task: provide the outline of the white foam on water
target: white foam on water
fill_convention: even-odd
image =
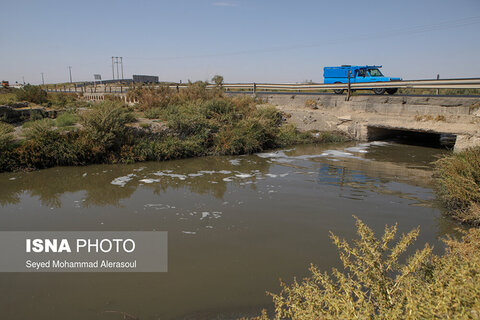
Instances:
[[[240,173],[235,175],[235,176],[239,178],[249,178],[254,176],[250,174]]]
[[[214,227],[212,226],[209,225],[209,226],[204,227],[207,228],[212,229]]]
[[[142,179],[138,181],[149,184],[152,183],[156,182],[160,182],[160,179]]]
[[[142,171],[147,167],[141,167],[137,169],[133,169],[133,171],[138,172]]]
[[[268,173],[264,175],[272,178],[276,178],[278,176],[276,174],[272,174]]]
[[[174,178],[177,178],[181,180],[185,180],[187,177],[186,175],[176,174],[168,173],[164,173],[170,170],[166,170],[165,172],[159,171],[160,172],[155,172],[154,175],[159,176],[166,176]],[[171,173],[171,170],[170,171]]]
[[[11,181],[16,180],[16,178],[14,177],[8,179]]]
[[[201,170],[202,171],[198,171],[198,173],[207,174],[213,174],[217,171],[213,171]]]
[[[110,182],[114,185],[118,185],[122,187],[123,187],[136,175],[134,174],[129,174],[129,175],[116,178]]]
[[[233,159],[228,161],[233,165],[237,166],[240,165],[240,160],[236,159]]]
[[[182,231],[182,233],[187,234],[195,235],[197,233],[193,231]]]
[[[171,208],[175,209],[175,207],[173,206],[168,205],[164,204],[145,204],[144,207],[147,208],[152,208],[156,210],[171,209]]]
[[[226,170],[221,170],[219,171],[218,172],[218,173],[225,174],[230,174],[233,172]]]
[[[357,153],[368,153],[368,150],[365,150],[369,147],[367,146],[358,146],[354,147],[350,147],[345,149],[347,151]]]
[[[202,220],[210,215],[210,213],[208,212],[202,212],[202,217],[199,219]]]
[[[283,152],[285,151],[275,151],[277,152],[263,153],[256,153],[257,156],[263,158],[288,158],[288,156]]]
[[[209,183],[213,184],[217,184],[219,182],[215,181],[209,181]]]
[[[82,176],[82,177],[86,177],[87,175],[87,173],[83,173]]]
[[[214,218],[217,219],[221,217],[222,213],[223,212],[219,212],[215,211],[211,213]]]
[[[389,142],[381,141],[374,141],[369,143],[371,144],[369,145],[380,146],[385,146],[390,144]]]
[[[223,181],[227,182],[231,182],[234,180],[229,177],[226,178],[223,178]]]
[[[191,173],[187,175],[190,177],[194,177],[203,176],[203,174],[201,173]]]
[[[280,177],[285,177],[289,175],[288,171],[287,173],[279,174]]]

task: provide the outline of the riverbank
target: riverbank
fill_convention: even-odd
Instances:
[[[141,88],[129,92],[139,103],[134,106],[128,106],[118,100],[105,101],[79,108],[69,108],[62,117],[54,121],[50,119],[33,119],[22,124],[21,139],[14,135],[14,127],[5,123],[0,123],[1,138],[0,145],[0,172],[7,171],[40,169],[49,167],[109,163],[130,163],[142,161],[158,161],[210,155],[228,155],[249,154],[265,150],[297,144],[310,143],[338,142],[348,140],[341,133],[321,132],[300,132],[292,125],[285,124],[285,115],[272,106],[262,104],[250,97],[225,97],[222,89],[206,90],[206,83],[198,82],[179,92],[166,88],[153,89],[149,88]],[[36,89],[29,89],[33,98],[40,103],[44,95]]]

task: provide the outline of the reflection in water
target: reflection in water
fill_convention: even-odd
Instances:
[[[288,279],[305,276],[310,261],[325,269],[338,265],[337,251],[330,243],[328,231],[332,231],[342,237],[351,238],[355,231],[352,215],[358,216],[377,232],[381,232],[386,224],[399,223],[399,232],[405,232],[420,225],[421,233],[415,249],[428,242],[439,251],[443,248],[438,236],[452,232],[452,223],[443,217],[435,205],[431,184],[431,161],[446,151],[427,148],[374,142],[321,146],[305,146],[247,156],[231,157],[211,157],[155,163],[56,168],[34,172],[0,174],[0,230],[168,230],[169,244],[169,273],[158,274],[0,274],[0,290],[9,294],[0,301],[3,316],[7,319],[119,319],[118,314],[106,313],[109,309],[126,312],[142,319],[225,319],[239,317],[269,306],[270,300],[265,291],[278,291],[278,278]]]

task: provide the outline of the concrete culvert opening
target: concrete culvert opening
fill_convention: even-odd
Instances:
[[[437,133],[399,129],[398,129],[369,126],[367,127],[368,133],[368,141],[379,140],[384,140],[393,141],[397,143],[430,147],[453,149],[456,141],[456,135],[445,133]]]

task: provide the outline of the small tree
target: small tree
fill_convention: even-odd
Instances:
[[[16,90],[16,95],[17,99],[21,101],[25,101],[39,104],[42,103],[47,102],[47,92],[43,90],[40,86],[29,85],[25,85],[24,87],[17,91]]]
[[[214,75],[216,76],[212,77],[211,81],[218,87],[219,87],[219,88],[223,86],[224,79],[223,76],[218,75]]]

